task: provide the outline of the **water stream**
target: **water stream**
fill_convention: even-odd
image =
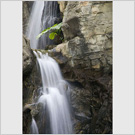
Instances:
[[[34,118],[32,118],[31,131],[32,134],[38,134],[38,128],[36,122]]]
[[[40,69],[42,81],[42,85],[43,87],[41,91],[42,94],[41,95],[39,98],[37,103],[41,103],[43,106],[43,111],[47,112],[45,113],[43,113],[42,118],[43,120],[43,117],[48,117],[48,119],[46,123],[50,125],[47,125],[47,127],[49,127],[48,133],[55,134],[69,134],[73,133],[72,125],[71,116],[68,98],[68,94],[70,91],[68,84],[63,78],[61,74],[60,69],[56,61],[47,54],[42,54],[42,53],[38,51],[36,53],[34,50],[34,53],[37,58],[37,59]],[[46,116],[43,115],[47,114],[46,115]]]

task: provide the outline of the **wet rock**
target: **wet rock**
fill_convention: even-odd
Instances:
[[[25,109],[23,112],[23,134],[27,134],[30,133],[30,129],[32,118],[31,114],[30,113],[31,110],[29,109]]]
[[[27,104],[24,106],[24,110],[22,111],[30,110],[31,116],[35,117],[35,114],[36,116],[39,112],[38,108],[38,104],[32,103],[34,104]]]

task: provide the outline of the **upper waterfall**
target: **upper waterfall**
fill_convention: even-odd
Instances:
[[[41,27],[41,19],[44,6],[44,2],[42,1],[35,1],[32,8],[31,14],[29,20],[29,24],[27,29],[28,29],[26,34],[28,38],[29,40],[30,38],[30,44],[31,48],[36,49],[38,48],[38,44],[39,40],[35,38],[37,37],[36,36],[40,33]]]
[[[27,32],[25,33],[28,38],[29,40],[30,38],[30,44],[32,49],[44,49],[46,45],[51,45],[55,43],[49,39],[48,34],[49,33],[44,34],[40,39],[36,39],[36,36],[45,29],[52,26],[60,21],[59,16],[60,16],[59,11],[58,3],[55,1],[35,1],[32,7],[32,10],[29,19],[28,27],[27,28]]]

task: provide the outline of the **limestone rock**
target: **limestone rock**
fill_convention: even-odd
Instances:
[[[61,56],[63,56],[67,58],[68,59],[66,64],[70,66],[71,66],[71,72],[76,68],[81,70],[83,67],[83,71],[89,69],[89,75],[91,76],[95,76],[95,77],[111,71],[112,63],[112,2],[103,2],[105,1],[99,2],[95,2],[88,1],[90,2],[69,1],[66,6],[64,13],[63,24],[62,29],[64,36],[65,42],[61,44],[63,45],[58,45],[55,49],[56,52],[59,52],[59,47],[61,51]],[[94,61],[98,61],[98,63],[94,65]]]
[[[67,3],[67,1],[58,1],[60,12],[62,12],[63,13],[66,7]]]

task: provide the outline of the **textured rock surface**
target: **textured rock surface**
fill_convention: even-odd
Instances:
[[[64,8],[60,11],[64,14],[63,20],[63,24],[62,29],[65,41],[65,42],[57,46],[53,50],[53,56],[61,66],[62,72],[64,76],[71,84],[72,89],[71,94],[72,105],[73,111],[75,117],[74,122],[75,133],[95,133],[99,134],[104,133],[112,133],[112,2],[100,1],[101,2],[96,1],[90,2],[92,1],[71,1],[67,3],[66,8]],[[59,6],[64,5],[64,2]]]
[[[24,35],[23,37],[23,109],[24,107],[23,114],[23,133],[25,134],[30,133],[30,128],[32,116],[32,112],[35,112],[36,110],[35,108],[31,107],[30,103],[31,104],[35,102],[33,102],[33,97],[36,90],[39,90],[37,89],[42,86],[41,85],[40,75],[38,71],[37,73],[36,60],[34,56],[30,47],[30,42]]]
[[[31,1],[23,1],[23,34],[27,33],[26,32],[26,29],[28,25],[29,21],[29,18],[32,7],[33,3],[33,1],[29,2]]]
[[[80,68],[82,68],[81,66],[90,70],[92,74],[96,73],[95,77],[98,73],[109,73],[112,67],[112,2],[81,2],[75,1],[77,2],[68,2],[68,3],[64,12],[63,25],[62,29],[63,31],[64,37],[66,41],[68,41],[63,44],[63,54],[67,56],[68,54],[68,58],[70,58],[69,64],[73,67],[80,65]],[[80,61],[85,61],[81,64]]]
[[[23,114],[23,133],[27,133],[26,134],[30,133],[30,129],[31,121],[32,116],[35,117],[38,115],[39,109],[35,103],[34,105],[35,101],[33,100],[36,95],[36,94],[38,90],[41,86],[41,81],[39,72],[37,72],[37,69],[36,65],[34,65],[32,70],[30,74],[26,76],[23,76],[23,109],[24,107]]]
[[[65,7],[66,9],[67,1],[58,1],[60,11],[62,12],[60,13],[64,13]]]
[[[30,72],[32,69],[35,62],[34,57],[32,51],[30,47],[30,42],[23,34],[23,75],[25,76],[30,73]]]

